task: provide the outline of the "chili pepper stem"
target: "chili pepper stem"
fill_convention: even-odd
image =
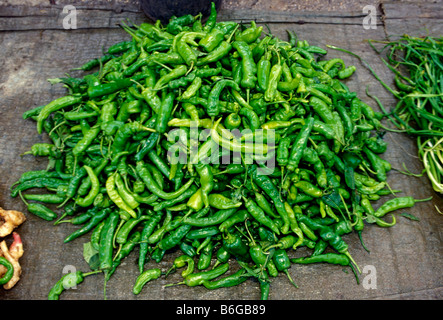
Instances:
[[[53,225],[57,225],[62,222],[62,218],[63,220],[67,215],[67,213],[65,213],[61,216],[60,217],[60,218],[55,221]]]
[[[21,199],[24,203],[27,207],[29,204],[28,203],[24,198],[21,192],[22,191],[19,191],[19,195]]]
[[[348,251],[346,251],[342,254],[345,254],[349,259],[356,267],[358,271],[358,273],[361,273],[361,271],[358,265],[354,260]]]
[[[115,261],[115,256],[116,258],[119,254],[122,248],[122,245],[119,245],[117,252],[115,254],[114,259]],[[117,235],[117,232],[116,233]]]
[[[356,279],[358,285],[359,283],[359,278],[357,273],[353,265],[351,264],[349,265],[354,274],[354,275]]]
[[[165,279],[167,278],[170,273],[175,272],[176,267],[174,266],[171,267],[171,268],[166,271],[165,275]]]
[[[360,230],[361,231],[357,231],[358,236],[361,244],[365,250],[369,253],[370,253],[370,251],[366,246],[364,243],[362,235],[362,231]]]
[[[433,198],[431,195],[431,197],[424,199],[414,199],[414,202],[424,202],[429,201]]]
[[[58,223],[56,224],[64,223],[68,223],[72,222],[72,219],[58,221],[60,220],[59,218],[56,222]]]
[[[20,157],[23,157],[25,155],[32,154],[32,151],[27,151],[25,152],[21,154],[20,153]]]
[[[186,76],[193,70],[195,65],[194,66],[194,61],[192,61],[190,67],[189,65],[189,70],[186,72],[184,76]]]
[[[69,197],[67,197],[61,204],[56,207],[59,208],[60,208],[64,206],[71,198]]]
[[[116,239],[118,232],[125,222],[126,221],[122,219],[119,224],[113,237],[113,246],[115,249],[116,245]],[[121,248],[121,246],[119,246],[119,251]]]
[[[238,23],[236,26],[229,36],[226,41],[228,43],[230,43],[233,36],[236,32],[240,25]]]
[[[345,209],[347,213],[349,220],[351,220],[351,215],[349,211],[347,205],[346,207],[346,203],[344,199],[342,194],[340,192],[339,195],[341,199],[341,200],[343,203],[345,207]]]
[[[264,247],[263,250],[265,252],[267,252],[271,249],[275,248],[279,248],[281,246],[278,244],[274,244],[267,247]]]
[[[83,275],[84,277],[95,274],[100,273],[104,272],[102,271],[104,270],[93,270],[95,271],[86,272],[88,273],[83,273]]]
[[[167,287],[176,286],[185,284],[185,283],[183,280],[182,282],[167,284],[163,286],[164,288]]]
[[[290,275],[288,270],[286,268],[283,272],[285,273],[288,278],[288,279],[292,285],[293,284],[297,289],[298,287],[296,283],[295,283]]]

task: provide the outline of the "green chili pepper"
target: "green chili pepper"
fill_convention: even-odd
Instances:
[[[27,206],[27,210],[31,213],[47,221],[51,221],[55,219],[57,216],[57,214],[46,206],[40,203],[29,203],[25,201],[20,191],[19,194],[22,200]]]
[[[266,268],[270,275],[274,277],[278,276],[278,271],[272,259],[270,259],[268,255],[264,252],[262,247],[254,241],[250,244],[250,246],[249,253],[254,263],[261,268],[264,269]]]
[[[172,232],[171,233],[168,237],[163,238],[158,245],[160,249],[164,250],[168,250],[178,245],[178,244],[186,235],[190,230],[192,226],[185,224],[180,226]]]
[[[58,223],[64,223],[68,222],[74,225],[80,225],[85,223],[94,215],[96,214],[101,210],[97,207],[93,207],[84,212],[79,215],[77,215],[72,218],[68,220],[62,220]]]
[[[26,111],[22,114],[23,119],[25,120],[29,118],[36,117],[37,117],[40,112],[45,106],[46,105],[43,105]]]
[[[269,73],[268,84],[267,82],[267,87],[264,94],[264,100],[268,102],[274,102],[276,96],[277,88],[279,82],[282,74],[282,66],[278,63],[272,66]]]
[[[115,136],[114,135],[114,140],[111,147],[111,151],[114,156],[124,151],[125,146],[127,141],[136,133],[145,131],[148,132],[153,132],[154,130],[145,126],[138,122],[134,121],[135,122],[130,122],[125,124],[119,128]]]
[[[106,190],[109,197],[114,204],[119,208],[126,212],[135,219],[137,215],[135,212],[122,198],[119,194],[117,190],[115,185],[116,173],[115,173],[111,175],[107,178],[106,185]]]
[[[27,200],[35,201],[52,204],[59,204],[64,202],[65,198],[61,196],[59,196],[55,194],[27,194],[23,195],[23,198]]]
[[[349,66],[344,69],[339,71],[338,75],[339,79],[344,79],[349,77],[356,71],[356,67],[354,66]]]
[[[131,231],[142,221],[149,219],[150,217],[146,215],[141,215],[140,217],[136,218],[132,218],[124,223],[121,228],[120,227],[117,233],[116,232],[115,241],[119,244],[125,244]]]
[[[119,213],[116,211],[112,211],[106,219],[105,224],[102,231],[100,235],[99,257],[100,265],[100,270],[108,270],[112,268],[112,264],[113,256],[112,258],[113,248],[113,242],[114,234],[117,228],[120,217]]]
[[[84,166],[84,167],[88,174],[88,176],[91,182],[91,188],[87,196],[83,198],[77,198],[75,203],[81,206],[84,207],[90,206],[93,202],[95,198],[98,194],[100,190],[100,183],[98,178],[94,172],[93,169],[88,166]]]
[[[219,118],[215,123],[211,130],[211,137],[213,141],[222,147],[230,150],[236,152],[240,152],[258,155],[264,155],[275,148],[275,146],[269,146],[266,144],[262,144],[256,143],[258,144],[248,143],[240,143],[236,141],[230,140],[225,139],[219,136],[217,129],[222,118]]]
[[[237,41],[243,41],[247,43],[248,44],[250,44],[257,40],[260,36],[263,29],[263,26],[257,27],[255,21],[251,21],[251,26],[240,33],[236,34],[235,39]]]
[[[279,217],[273,210],[270,203],[268,201],[264,195],[258,192],[255,192],[255,200],[258,205],[265,213],[274,218],[279,218]]]
[[[267,91],[269,77],[272,65],[270,61],[271,56],[272,55],[268,52],[260,58],[259,62],[257,64],[257,81],[259,89],[263,92]]]
[[[190,14],[188,14],[178,17],[172,17],[166,27],[167,32],[171,34],[177,34],[184,29],[182,28],[193,23],[195,18],[194,17],[194,16]]]
[[[274,203],[276,209],[283,221],[283,225],[280,231],[284,234],[288,233],[290,225],[288,215],[285,208],[284,204],[280,198],[279,192],[268,176],[264,175],[257,175],[257,167],[253,165],[254,166],[250,166],[249,171],[251,175],[253,180],[271,199]]]
[[[231,255],[222,245],[217,251],[216,253],[216,257],[217,261],[215,262],[214,267],[218,266],[220,263],[224,263],[228,262]]]
[[[244,222],[249,216],[249,215],[248,211],[244,210],[239,210],[234,214],[227,218],[222,222],[220,224],[218,228],[219,228],[220,232],[224,233],[228,231],[228,229],[237,223]],[[233,209],[227,209],[230,210],[235,210]]]
[[[226,209],[217,211],[216,213],[208,217],[205,217],[199,218],[191,216],[192,217],[187,217],[182,221],[186,224],[199,227],[204,227],[213,225],[217,225],[222,223],[227,219],[237,212],[237,208],[229,208],[231,209]]]
[[[239,88],[238,84],[231,80],[225,79],[224,79],[217,82],[216,83],[211,90],[208,99],[207,113],[210,117],[214,117],[218,116],[219,112],[219,98],[221,93],[226,86],[231,87],[235,90],[240,91],[240,86]]]
[[[159,203],[154,206],[153,209],[155,211],[159,211],[165,209],[166,209],[182,202],[192,196],[197,190],[197,189],[193,184],[191,187],[182,194],[175,198],[170,200],[166,200]]]
[[[11,262],[10,262],[4,257],[0,257],[0,264],[4,266],[6,268],[6,272],[4,273],[0,279],[0,285],[3,285],[9,282],[12,278],[14,274],[14,268]]]
[[[192,257],[188,255],[184,254],[174,259],[173,266],[166,272],[166,276],[171,272],[176,270],[185,266],[187,266],[187,268],[186,269],[182,271],[181,276],[184,278],[195,271],[194,270],[195,263]]]
[[[121,78],[123,79],[118,79],[111,82],[98,85],[97,86],[89,87],[87,92],[89,98],[96,98],[101,96],[108,95],[131,86],[134,83],[129,79]]]
[[[382,139],[383,138],[377,137],[371,137],[365,141],[367,148],[373,152],[378,154],[386,152],[387,148],[387,142]]]
[[[278,146],[277,151],[277,161],[280,166],[285,166],[288,164],[289,160],[289,150],[291,142],[291,137],[286,137],[281,140]]]
[[[213,175],[209,165],[199,163],[195,165],[195,167],[200,177],[200,182],[203,202],[205,206],[209,206],[209,195],[213,189],[214,184]]]
[[[143,271],[139,276],[138,276],[135,282],[133,289],[133,294],[138,295],[146,284],[147,283],[152,280],[158,279],[161,275],[162,273],[160,269],[158,268],[154,268]]]
[[[197,285],[202,285],[204,281],[206,281],[214,279],[218,277],[227,272],[229,268],[229,264],[225,263],[213,269],[206,271],[188,274],[183,283],[190,287],[199,286]]]
[[[85,273],[81,271],[75,271],[77,272],[72,272],[65,275],[52,287],[48,295],[48,300],[59,300],[60,296],[64,291],[73,287],[83,282],[85,277],[96,273],[101,271],[94,271],[86,273]]]
[[[43,108],[40,112],[37,117],[37,131],[40,135],[42,132],[43,126],[43,122],[48,118],[50,114],[61,109],[78,103],[81,102],[82,98],[81,96],[65,96],[59,98],[52,101]]]
[[[319,98],[315,96],[312,96],[309,101],[309,102],[313,109],[315,113],[317,113],[323,121],[327,124],[335,125],[335,121],[331,110],[329,106],[324,101]]]
[[[413,207],[416,202],[430,201],[428,200],[432,199],[432,197],[425,199],[414,199],[413,197],[408,196],[404,197],[400,197],[391,199],[382,204],[374,213],[374,216],[379,218],[384,216],[385,215],[389,212],[400,209]]]
[[[283,272],[285,273],[292,285],[293,284],[296,288],[298,287],[293,280],[290,275],[288,271],[288,267],[289,269],[291,265],[291,262],[287,254],[286,250],[280,249],[276,249],[272,257],[273,260],[278,271]]]
[[[252,258],[250,258],[248,245],[243,241],[241,237],[236,234],[228,232],[228,234],[227,235],[223,237],[223,245],[224,249],[228,252],[234,257],[242,261],[248,261]]]
[[[100,210],[96,213],[92,215],[89,221],[79,229],[78,229],[65,238],[64,242],[66,243],[75,239],[85,234],[90,231],[106,218],[110,213],[113,210],[110,208],[105,208]]]
[[[149,247],[148,239],[154,231],[157,226],[159,223],[163,215],[161,211],[158,211],[160,212],[156,212],[153,216],[151,216],[149,220],[145,222],[141,233],[140,244],[139,257],[138,261],[139,269],[140,273],[143,272],[145,262]]]
[[[210,14],[209,15],[207,19],[203,29],[208,32],[209,31],[213,29],[216,24],[217,15],[217,11],[216,7],[215,2],[211,2]]]
[[[210,52],[205,56],[199,59],[198,59],[196,64],[197,66],[201,66],[215,62],[220,60],[224,57],[229,54],[230,50],[232,49],[232,45],[230,43],[226,41],[222,41],[215,49]]]
[[[203,249],[200,254],[197,265],[197,269],[200,270],[205,270],[209,267],[211,263],[212,253],[214,249],[214,244],[211,240]]]
[[[226,128],[227,129],[232,130],[238,128],[241,124],[241,117],[236,113],[231,113],[226,117],[224,121],[224,125]]]
[[[267,227],[271,229],[275,234],[280,235],[280,232],[276,224],[270,218],[266,216],[264,211],[251,199],[248,199],[244,198],[245,206],[252,217],[260,223]]]
[[[201,284],[210,290],[214,290],[220,288],[224,288],[236,286],[244,282],[250,277],[246,275],[246,272],[243,268],[231,275],[222,278],[218,280],[204,280]]]
[[[21,183],[11,191],[11,197],[16,198],[14,197],[18,196],[19,192],[27,190],[33,188],[40,188],[55,189],[59,186],[61,185],[65,185],[66,183],[64,180],[56,178],[35,178],[37,179],[28,180]]]
[[[117,188],[117,191],[120,196],[125,203],[132,209],[137,209],[135,208],[139,207],[139,203],[135,198],[126,188],[126,186],[120,174],[116,172],[115,177],[115,184]]]
[[[313,128],[314,120],[312,117],[309,117],[303,127],[300,131],[291,149],[288,162],[287,169],[293,172],[298,165],[303,155],[304,150],[306,147],[307,142],[312,129]]]
[[[157,196],[161,198],[166,200],[170,200],[175,198],[179,196],[187,190],[192,184],[194,180],[191,178],[179,189],[173,192],[169,193],[163,191],[153,179],[149,171],[144,165],[144,161],[138,161],[136,166],[136,170],[138,174],[145,184],[148,190]]]
[[[240,207],[243,204],[240,202],[236,202],[229,198],[228,198],[221,194],[211,193],[208,197],[208,205],[212,207],[221,210],[231,209]]]
[[[331,227],[327,226],[323,226],[315,222],[311,219],[306,216],[296,213],[297,219],[301,222],[305,223],[310,229],[319,231],[319,234],[322,239],[327,242],[336,250],[340,253],[345,255],[353,262],[352,258],[348,251],[348,245],[344,241]],[[358,265],[357,268],[358,270]]]
[[[290,81],[279,81],[277,85],[277,89],[280,91],[285,92],[289,92],[293,91],[297,89],[299,85],[302,80],[302,77],[300,73],[297,73],[295,77]]]
[[[60,156],[60,152],[59,152],[54,144],[42,143],[37,143],[32,146],[30,151],[24,153],[21,155],[31,154],[35,156],[48,157],[59,158]]]
[[[132,47],[132,41],[121,41],[121,42],[114,44],[109,47],[107,51],[108,54],[116,54],[124,52],[128,50]]]
[[[326,263],[335,264],[339,265],[346,266],[350,265],[350,260],[346,255],[338,253],[327,253],[323,254],[319,254],[314,256],[297,258],[289,259],[293,263],[303,264],[320,263]]]
[[[250,130],[254,131],[259,128],[260,128],[261,125],[260,120],[257,114],[252,110],[248,108],[243,108],[245,107],[241,108],[239,114],[245,117],[248,121],[249,129],[252,129]]]
[[[193,257],[197,254],[195,248],[190,244],[186,242],[182,241],[179,245],[181,251],[186,255]]]
[[[197,239],[201,239],[213,236],[219,234],[220,232],[217,226],[207,226],[209,227],[204,227],[197,229],[191,230],[186,236],[187,239],[191,239],[192,240]]]
[[[190,85],[181,96],[182,99],[189,99],[193,96],[196,95],[202,84],[202,78],[197,76],[194,79]]]
[[[243,88],[247,88],[249,89],[254,88],[257,80],[256,74],[257,70],[256,64],[253,58],[252,52],[248,45],[245,41],[237,40],[232,43],[232,46],[236,49],[239,54],[241,58],[242,68],[242,79],[240,84]],[[236,90],[239,91],[241,90]]]
[[[261,296],[261,300],[268,300],[270,288],[270,283],[268,279],[268,276],[266,271],[263,271],[260,277],[258,277],[259,285],[260,283]]]
[[[184,65],[179,65],[172,70],[168,73],[163,76],[158,80],[153,88],[153,90],[159,90],[170,82],[171,80],[176,79],[180,77],[185,75],[187,71],[187,67]]]

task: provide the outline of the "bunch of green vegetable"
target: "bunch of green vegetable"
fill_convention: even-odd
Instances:
[[[138,250],[139,275],[134,282],[133,294],[139,294],[147,282],[185,267],[182,284],[213,289],[234,286],[254,277],[260,284],[262,300],[268,297],[271,279],[283,273],[296,285],[288,270],[292,264],[329,263],[352,267],[357,277],[359,269],[348,250],[344,235],[355,232],[361,235],[366,222],[388,228],[396,223],[382,220],[386,214],[397,209],[413,206],[416,200],[408,196],[386,201],[378,210],[374,210],[371,202],[396,192],[387,185],[387,175],[392,166],[380,156],[388,149],[380,131],[380,114],[358,98],[342,81],[355,71],[355,66],[346,66],[341,58],[324,59],[327,51],[298,38],[290,31],[288,42],[266,33],[252,21],[249,26],[228,21],[216,22],[217,15],[214,7],[209,18],[203,25],[198,15],[172,18],[168,25],[142,23],[137,26],[122,25],[133,39],[112,45],[103,56],[85,63],[79,70],[98,70],[83,76],[51,79],[51,83],[63,83],[70,93],[41,107],[25,112],[24,117],[36,120],[38,133],[46,132],[53,143],[35,144],[29,153],[50,159],[46,170],[26,172],[11,189],[11,197],[20,196],[28,206],[28,211],[57,225],[64,223],[78,224],[78,229],[66,237],[65,243],[85,235],[91,239],[84,247],[91,271],[67,274],[50,290],[49,299],[58,299],[63,290],[81,282],[90,274],[103,273],[107,282],[125,257]],[[182,251],[169,270],[145,267],[150,259],[159,263],[167,252]],[[300,246],[312,249],[312,255],[304,257],[291,257]],[[32,194],[25,191],[36,188],[48,191],[43,194]]]
[[[443,62],[442,58],[443,52],[443,38],[428,37],[420,38],[404,35],[399,39],[386,42],[384,47],[379,53],[388,48],[385,63],[395,74],[395,83],[398,90],[391,89],[389,90],[398,100],[397,106],[387,115],[392,123],[401,131],[405,132],[416,138],[420,157],[423,162],[425,171],[428,176],[435,191],[443,194]]]
[[[443,193],[443,88],[443,37],[412,37],[408,35],[404,35],[394,40],[384,41],[369,40],[369,44],[378,54],[382,54],[386,49],[386,58],[381,58],[385,65],[395,74],[394,79],[396,88],[391,87],[383,81],[369,65],[357,55],[344,49],[333,48],[352,54],[362,60],[377,79],[398,101],[395,107],[391,110],[387,110],[376,97],[373,97],[382,109],[384,115],[396,128],[383,128],[390,131],[407,133],[417,140],[418,154],[424,165],[424,171],[428,176],[433,188],[436,192]],[[372,43],[380,43],[384,45],[380,50],[376,48]]]

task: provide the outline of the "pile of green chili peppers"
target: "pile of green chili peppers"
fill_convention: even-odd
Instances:
[[[252,278],[259,283],[262,299],[268,299],[271,280],[283,273],[296,288],[296,282],[288,271],[292,264],[326,263],[348,266],[358,275],[359,269],[342,237],[355,231],[361,236],[366,221],[387,228],[396,223],[383,221],[383,216],[394,210],[413,206],[416,201],[412,197],[395,198],[384,203],[380,209],[374,210],[371,202],[396,192],[387,185],[387,174],[392,166],[380,156],[388,149],[379,125],[382,116],[350,91],[343,81],[355,72],[355,66],[346,66],[340,58],[325,60],[326,50],[299,39],[291,31],[286,42],[265,31],[253,22],[247,25],[228,21],[216,22],[217,14],[213,6],[209,19],[202,25],[201,15],[172,18],[167,26],[144,23],[134,26],[122,25],[132,38],[111,46],[103,56],[89,61],[77,70],[92,71],[84,76],[50,79],[51,83],[62,83],[68,90],[68,94],[40,107],[25,112],[22,118],[36,120],[38,134],[46,132],[52,142],[35,144],[26,154],[48,158],[48,169],[26,172],[11,188],[11,197],[20,196],[28,207],[28,211],[55,224],[70,223],[79,227],[65,238],[65,243],[83,236],[90,237],[89,247],[97,258],[88,261],[92,271],[67,274],[50,290],[49,299],[58,299],[63,290],[80,283],[90,274],[103,273],[107,282],[126,256],[138,253],[139,276],[135,279],[133,293],[137,296],[148,282],[186,267],[182,272],[183,281],[170,285],[204,286],[210,290],[238,285]],[[160,262],[167,253],[181,251],[169,270],[147,267],[149,261]],[[297,257],[297,249],[304,247],[313,252],[309,256]],[[47,191],[42,194],[25,192],[36,188]]]

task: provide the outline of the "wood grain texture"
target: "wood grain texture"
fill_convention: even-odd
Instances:
[[[64,94],[66,90],[58,85],[51,85],[46,79],[59,77],[92,58],[101,55],[102,49],[129,37],[116,25],[126,17],[137,22],[146,20],[138,7],[138,1],[96,1],[93,6],[87,1],[55,1],[57,5],[49,5],[49,1],[7,1],[0,5],[0,70],[0,120],[0,207],[27,212],[22,202],[9,196],[9,188],[24,171],[46,168],[46,162],[31,156],[19,157],[35,143],[45,141],[46,135],[37,135],[34,121],[22,121],[21,114],[28,109],[44,104]],[[352,255],[362,269],[366,266],[374,266],[377,273],[377,288],[371,290],[357,284],[351,271],[343,272],[342,267],[326,265],[292,265],[290,274],[300,288],[295,290],[283,275],[272,281],[270,298],[275,300],[354,299],[443,299],[443,277],[441,270],[443,259],[443,217],[436,212],[434,205],[443,208],[442,198],[433,191],[426,177],[418,178],[405,176],[396,170],[403,170],[403,163],[413,172],[420,172],[422,168],[414,141],[403,134],[386,133],[389,150],[383,155],[394,167],[387,177],[391,188],[404,190],[402,195],[412,195],[417,198],[435,197],[432,202],[420,203],[406,212],[418,217],[420,221],[414,221],[398,216],[398,225],[389,229],[368,226],[362,236],[371,254],[363,249],[356,235],[346,236]],[[218,20],[254,20],[268,25],[273,34],[286,39],[286,29],[294,30],[300,38],[322,47],[329,44],[350,50],[362,56],[374,69],[386,83],[392,85],[394,78],[368,44],[367,39],[385,40],[389,34],[419,33],[426,28],[441,36],[441,3],[431,1],[423,3],[408,1],[377,2],[377,29],[364,30],[362,8],[367,3],[360,1],[329,1],[329,6],[322,1],[284,1],[244,0],[240,1],[224,1]],[[27,221],[18,230],[24,240],[25,254],[21,260],[23,275],[17,286],[11,291],[0,290],[0,300],[17,300],[21,299],[44,300],[50,288],[62,275],[63,269],[71,267],[83,270],[88,268],[82,257],[83,245],[89,238],[83,237],[65,245],[62,240],[77,227],[66,224],[56,226],[29,215]],[[107,295],[109,299],[205,300],[209,299],[228,300],[259,299],[260,291],[257,281],[249,280],[237,287],[210,291],[202,287],[189,288],[182,286],[164,288],[165,284],[181,281],[179,273],[154,281],[138,296],[132,295],[132,286],[138,273],[136,263],[138,251],[134,251],[122,264],[107,285]],[[346,83],[363,100],[377,109],[376,103],[366,95],[366,89],[377,96],[388,109],[396,103],[391,94],[380,85],[357,58],[330,49],[327,58],[340,57],[348,64],[357,65],[357,72]],[[90,276],[78,287],[63,294],[62,300],[103,299],[103,276]],[[66,3],[75,3],[80,13],[77,30],[64,30],[61,22],[62,16],[61,10]],[[166,271],[179,252],[171,252],[158,266]],[[297,257],[308,253],[303,248],[290,254]],[[151,262],[146,267],[157,265]]]

